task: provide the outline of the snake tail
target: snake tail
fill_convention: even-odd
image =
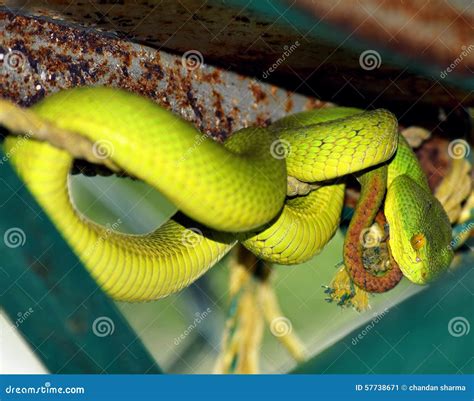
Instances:
[[[387,182],[387,166],[381,166],[363,173],[358,178],[361,184],[361,191],[354,215],[349,225],[344,244],[343,256],[346,268],[351,278],[356,285],[368,292],[377,293],[385,292],[395,287],[403,276],[402,272],[396,263],[390,258],[390,269],[380,275],[373,274],[365,268],[363,255],[364,247],[364,234],[374,222],[381,206],[386,192]]]
[[[116,300],[127,301],[145,301],[157,299],[185,288],[218,262],[236,243],[232,235],[212,230],[193,221],[179,212],[171,219],[151,233],[140,235],[130,235],[111,230],[91,221],[78,211],[70,198],[68,178],[73,158],[66,152],[43,142],[27,141],[18,146],[16,137],[7,137],[6,142],[7,148],[17,147],[18,151],[12,156],[12,160],[19,174],[39,203],[45,210],[73,249],[85,265],[89,267],[89,272],[103,289]]]

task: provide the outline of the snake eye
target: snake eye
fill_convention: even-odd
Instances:
[[[412,236],[410,240],[411,245],[413,249],[416,253],[416,262],[421,262],[421,259],[419,255],[419,250],[423,248],[424,247],[426,243],[426,239],[424,235],[424,234],[419,233]]]
[[[412,248],[416,251],[420,250],[421,249],[425,246],[426,242],[426,239],[424,235],[422,234],[416,234],[412,236],[410,240]]]

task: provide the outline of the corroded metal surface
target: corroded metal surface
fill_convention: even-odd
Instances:
[[[234,130],[252,124],[264,125],[286,114],[325,105],[321,101],[290,92],[232,72],[203,63],[199,53],[195,52],[184,58],[121,39],[114,35],[89,28],[78,27],[45,17],[30,17],[0,9],[0,94],[24,105],[32,104],[50,92],[60,89],[80,85],[102,84],[125,88],[151,98],[192,122],[200,129],[221,140]],[[440,125],[436,115],[423,113],[431,123],[418,120],[422,125],[439,131]],[[462,135],[464,129],[441,131],[442,136],[455,131]],[[375,86],[386,85],[386,80],[380,78]],[[427,86],[421,85],[418,90],[426,91]],[[403,77],[398,77],[397,86],[402,82]],[[407,81],[404,85],[410,85],[414,82]],[[359,83],[364,84],[362,74]],[[412,113],[420,114],[415,108]],[[326,78],[327,83],[333,78]],[[449,115],[456,117],[456,112]]]
[[[50,21],[22,16],[0,10],[0,95],[11,99],[23,105],[30,105],[51,92],[74,86],[100,84],[124,88],[148,97],[179,114],[202,130],[219,139],[223,139],[232,131],[251,124],[264,125],[286,114],[324,105],[323,103],[307,97],[289,92],[222,69],[203,64],[198,53],[190,54],[185,58],[158,51],[148,47],[124,41],[112,36],[90,30],[74,28]]]
[[[472,29],[466,32],[466,18],[462,17],[445,24],[454,12],[446,13],[445,18],[426,22],[434,12],[431,6],[414,16],[415,12],[402,14],[400,10],[410,10],[409,5],[397,6],[390,2],[383,3],[379,8],[372,7],[369,0],[362,2],[341,2],[331,11],[330,1],[312,2],[315,22],[311,27],[302,28],[282,9],[277,9],[278,1],[265,3],[270,13],[257,13],[251,8],[261,4],[256,1],[226,2],[191,0],[133,1],[135,0],[73,2],[62,0],[37,1],[7,1],[18,8],[18,12],[53,18],[67,23],[110,32],[119,38],[147,44],[154,48],[165,49],[181,54],[192,49],[200,50],[206,62],[285,86],[290,90],[343,104],[397,108],[403,113],[411,104],[434,104],[442,106],[474,105],[474,97],[468,95],[470,91],[452,87],[438,75],[455,60],[454,55],[460,53],[462,44],[472,39]],[[360,67],[360,51],[356,51],[341,39],[341,43],[331,43],[319,29],[322,16],[336,30],[348,32],[347,37],[361,38],[393,49],[394,53],[407,50],[409,55],[422,55],[429,63],[438,62],[436,80],[420,76],[403,68],[390,65],[384,58],[377,68],[368,70]],[[439,40],[426,49],[422,49],[426,35],[433,36],[434,30],[440,34]],[[358,27],[363,9],[374,13],[374,17]],[[474,56],[474,51],[454,69],[453,74],[458,72],[460,64],[467,65]],[[276,63],[278,67],[269,74],[269,68]],[[450,50],[441,50],[442,40]],[[429,29],[428,33],[420,34],[422,28]],[[409,16],[399,20],[398,15]],[[409,22],[410,29],[402,26]],[[449,5],[439,8],[443,12]],[[294,51],[287,52],[294,45]],[[435,50],[439,56],[433,57]]]

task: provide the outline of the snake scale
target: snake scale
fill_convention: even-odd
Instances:
[[[351,108],[335,107],[299,113],[282,119],[266,128],[251,127],[236,131],[223,145],[205,137],[196,148],[196,138],[202,136],[193,126],[149,100],[122,90],[102,87],[84,87],[61,91],[42,100],[31,108],[30,112],[62,129],[81,135],[96,143],[105,142],[113,145],[110,157],[120,168],[157,189],[175,204],[180,211],[171,219],[153,232],[143,235],[132,235],[111,231],[89,220],[77,211],[69,194],[68,177],[73,161],[70,154],[45,142],[27,140],[8,135],[4,144],[6,151],[13,149],[12,162],[29,189],[98,283],[109,295],[118,300],[141,301],[160,298],[186,287],[219,261],[238,241],[262,259],[282,264],[297,264],[309,259],[320,251],[334,234],[340,222],[347,175],[356,174],[362,185],[361,203],[372,206],[356,208],[353,231],[358,232],[372,223],[374,213],[382,206],[389,224],[391,254],[405,276],[414,283],[425,284],[447,269],[452,258],[450,225],[442,206],[431,193],[425,176],[413,152],[399,133],[396,117],[386,110],[363,111]],[[345,258],[348,271],[359,286],[383,282],[383,277],[370,276],[350,257],[361,253],[357,244],[352,252],[346,245]],[[318,183],[318,187],[305,196],[286,197],[288,176],[309,183]],[[374,190],[364,191],[373,181],[372,174],[382,179],[377,200],[369,203]],[[385,290],[383,284],[373,284],[373,289]],[[283,149],[285,158],[275,155]]]

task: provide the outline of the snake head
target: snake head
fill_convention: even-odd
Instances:
[[[385,204],[385,212],[390,228],[390,245],[393,257],[406,277],[415,284],[426,284],[434,280],[448,268],[453,257],[453,251],[450,245],[451,237],[451,226],[447,216],[440,202],[431,194],[406,175],[400,175],[390,184]]]

